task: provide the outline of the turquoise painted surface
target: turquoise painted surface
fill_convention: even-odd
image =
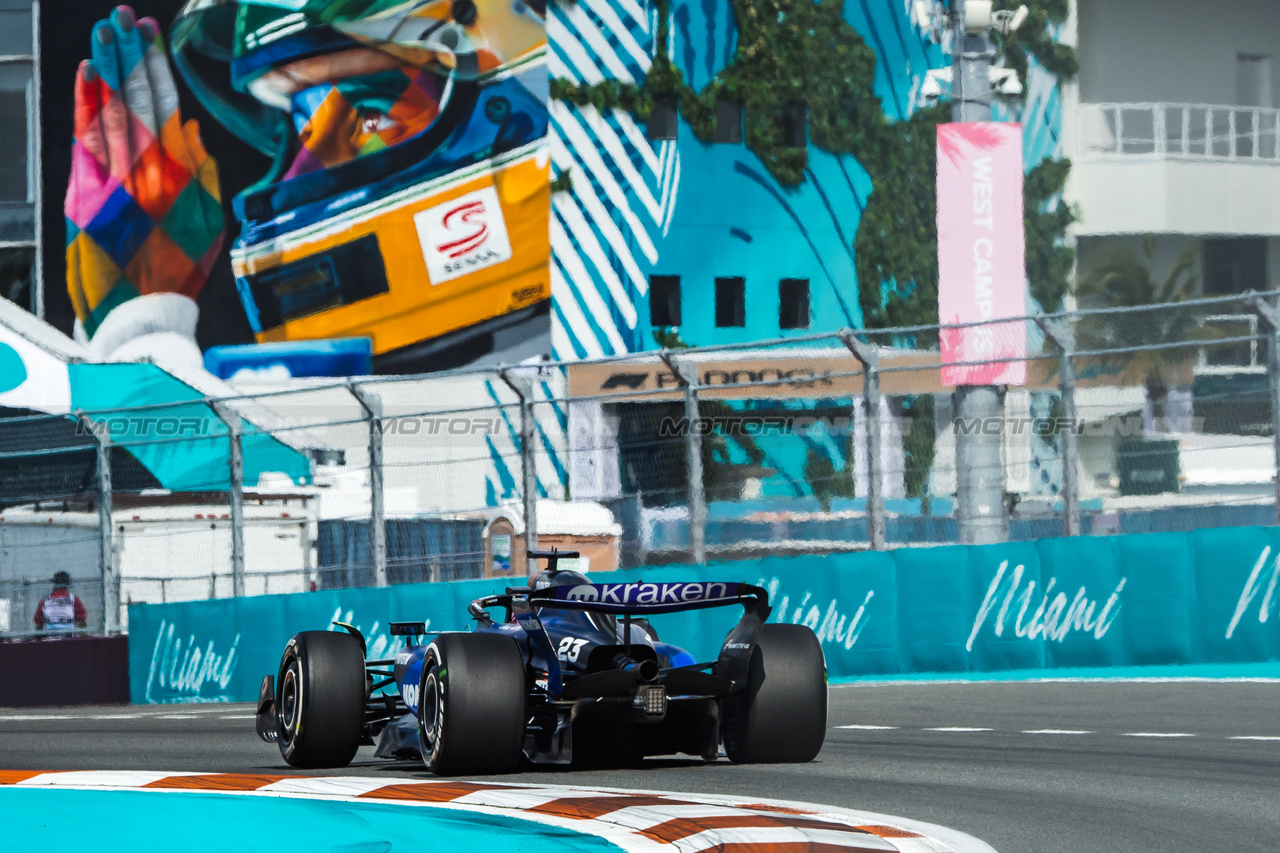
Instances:
[[[1150,666],[1280,664],[1280,596],[1276,595],[1280,528],[1250,527],[1174,533],[1052,539],[976,547],[961,546],[728,562],[702,567],[648,568],[595,576],[598,581],[735,580],[767,587],[776,621],[810,625],[822,641],[832,679],[928,673],[1048,672],[1084,669],[1119,673]],[[253,701],[263,675],[276,672],[279,653],[293,632],[325,628],[334,619],[353,622],[369,637],[371,657],[387,657],[400,647],[385,631],[388,621],[425,620],[432,631],[467,629],[466,603],[510,584],[509,579],[318,592],[130,608],[130,678],[134,702]],[[699,660],[711,660],[740,612],[738,608],[658,616],[654,622],[664,640],[689,648]]]
[[[1077,668],[1048,671],[1041,669],[950,674],[936,673],[906,673],[894,675],[851,676],[830,679],[832,684],[847,684],[863,682],[940,682],[944,681],[973,682],[1068,680],[1129,680],[1138,679],[1168,681],[1175,680],[1280,680],[1280,662],[1262,663],[1208,664],[1090,668]]]
[[[204,395],[157,366],[149,364],[120,363],[116,364],[69,364],[72,406],[94,414],[94,420],[108,428],[114,441],[128,450],[168,489],[176,491],[219,491],[228,489],[228,443],[226,427],[204,400]],[[264,471],[284,472],[297,482],[305,482],[310,476],[310,462],[301,454],[245,421],[241,423],[244,482],[253,485]]]
[[[25,366],[20,355],[9,345],[0,342],[0,394],[13,390],[23,384],[28,376]]]
[[[96,853],[129,853],[149,849],[172,849],[195,853],[258,853],[279,853],[282,849],[326,853],[420,853],[424,850],[496,850],[543,853],[549,850],[601,853],[620,849],[603,839],[511,817],[422,807],[281,797],[165,792],[60,790],[10,787],[0,789],[0,814],[4,814],[6,849],[33,850],[48,848],[51,838],[84,839]]]

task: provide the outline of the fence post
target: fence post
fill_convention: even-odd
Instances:
[[[111,437],[105,424],[100,427],[80,410],[76,414],[80,427],[94,437],[96,445],[97,494],[100,550],[99,554],[102,592],[104,634],[118,633],[120,629],[119,608],[119,586],[114,557],[114,529],[110,459]]]
[[[663,348],[658,354],[665,364],[670,368],[683,389],[685,416],[688,427],[686,434],[686,471],[688,478],[688,499],[691,561],[696,564],[704,564],[706,560],[705,533],[707,513],[701,447],[700,419],[697,393],[699,379],[696,367],[690,368],[678,362],[670,350]]]
[[[384,460],[383,453],[382,402],[378,395],[349,380],[347,386],[349,391],[363,409],[368,423],[369,435],[368,451],[369,457],[371,511],[370,515],[369,540],[375,586],[385,588],[388,584],[383,468]]]
[[[499,367],[498,372],[500,377],[519,398],[520,412],[520,446],[522,477],[522,500],[525,525],[525,550],[535,550],[538,546],[537,521],[537,484],[534,413],[533,409],[534,387],[532,379],[526,376],[512,375],[508,367]],[[532,572],[533,566],[526,566]]]
[[[242,598],[245,594],[245,576],[243,497],[243,474],[242,433],[239,414],[224,404],[211,401],[210,405],[228,430],[229,448],[229,492],[232,545],[232,576],[233,596]]]
[[[1268,380],[1270,395],[1274,453],[1273,476],[1275,491],[1277,521],[1280,522],[1280,310],[1262,298],[1260,294],[1249,292],[1244,295],[1244,302],[1258,313],[1270,331],[1270,337],[1268,349]]]
[[[1078,473],[1078,441],[1074,367],[1071,359],[1074,345],[1070,331],[1063,325],[1045,318],[1037,318],[1037,323],[1060,351],[1060,390],[1066,429],[1062,431],[1063,475],[1064,529],[1065,536],[1079,536],[1081,532]]]
[[[886,531],[882,476],[881,421],[882,404],[879,389],[879,364],[878,355],[871,346],[857,339],[852,331],[845,329],[838,336],[860,363],[864,373],[864,391],[863,398],[866,410],[869,484],[867,510],[869,542],[872,550],[884,550],[886,546]]]

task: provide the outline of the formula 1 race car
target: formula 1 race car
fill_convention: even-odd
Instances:
[[[574,551],[528,551],[529,560],[546,559],[547,569],[532,576],[529,585],[473,601],[468,607],[477,624],[473,632],[440,633],[427,640],[424,623],[391,623],[391,633],[409,641],[393,660],[365,660],[364,640],[353,626],[340,624],[344,631],[309,631],[296,634],[286,646],[277,677],[265,676],[258,704],[257,729],[263,740],[277,743],[287,764],[304,768],[346,766],[362,744],[377,744],[377,756],[402,758],[419,753],[430,771],[444,775],[513,771],[521,762],[607,766],[633,764],[646,756],[682,753],[714,761],[722,748],[733,763],[806,762],[816,757],[824,742],[827,710],[826,668],[820,642],[808,626],[764,623],[771,611],[765,589],[731,582],[593,583],[579,572],[558,570],[558,560],[578,556]],[[689,652],[660,640],[647,616],[739,604],[744,614],[727,635],[715,660],[699,663]],[[502,608],[502,621],[495,621],[489,610]]]

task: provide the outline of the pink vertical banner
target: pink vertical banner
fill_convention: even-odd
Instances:
[[[941,324],[959,324],[1026,316],[1023,209],[1022,128],[1017,123],[947,123],[938,126],[937,165],[939,280],[939,315]],[[1023,360],[970,364],[992,359],[1025,359],[1027,346],[1025,320],[1020,322],[941,330],[941,381],[944,386],[971,385],[1025,385],[1026,366]]]

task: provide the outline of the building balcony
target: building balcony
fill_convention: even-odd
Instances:
[[[1280,236],[1280,110],[1197,104],[1153,103],[1084,103],[1065,117],[1070,141],[1067,152],[1074,164],[1066,191],[1067,201],[1079,207],[1081,220],[1074,229],[1077,235],[1155,234]]]

